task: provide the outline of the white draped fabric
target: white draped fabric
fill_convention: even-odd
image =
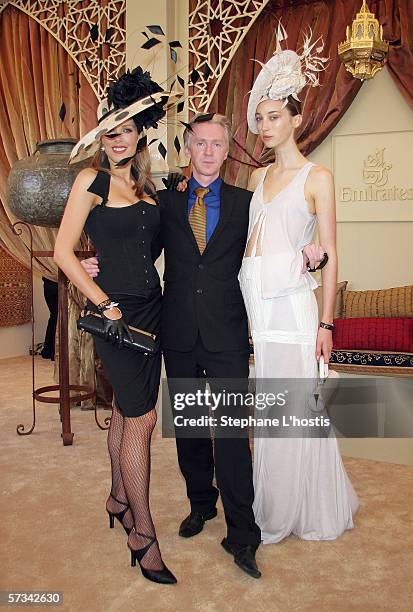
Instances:
[[[262,393],[271,390],[271,379],[281,378],[293,380],[310,379],[310,383],[298,385],[289,410],[298,416],[308,416],[311,381],[317,378],[317,363],[315,357],[315,348],[318,325],[317,305],[312,289],[313,283],[303,274],[293,291],[296,273],[292,275],[286,270],[276,273],[266,285],[276,297],[264,297],[264,277],[268,277],[270,260],[274,271],[280,264],[277,257],[277,243],[284,253],[287,242],[292,260],[302,261],[301,250],[311,240],[315,225],[315,218],[303,209],[305,180],[312,165],[307,164],[280,195],[287,194],[290,219],[286,221],[286,197],[278,197],[266,205],[262,200],[262,185],[265,173],[255,192],[251,209],[250,235],[262,240],[262,256],[253,256],[244,258],[240,274],[240,283],[248,315],[254,345],[256,392]],[[345,471],[334,434],[330,431],[329,437],[282,437],[254,437],[254,483],[255,493],[254,510],[257,524],[261,527],[263,543],[275,543],[292,534],[307,540],[328,540],[337,538],[347,529],[353,528],[353,517],[358,507],[358,499]],[[295,228],[284,239],[280,231],[291,227],[291,218],[295,219]],[[267,236],[274,236],[273,224],[277,224],[278,242],[269,241]],[[271,243],[271,260],[266,256],[267,244]],[[260,224],[260,231],[253,231],[256,223]],[[272,207],[270,216],[268,212],[268,206]]]

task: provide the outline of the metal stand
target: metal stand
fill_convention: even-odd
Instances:
[[[59,384],[35,388],[34,348],[35,332],[33,286],[33,257],[53,257],[53,251],[34,251],[32,231],[29,225],[23,222],[17,222],[12,226],[15,233],[20,236],[23,230],[17,226],[24,226],[30,235],[31,302],[32,359],[32,405],[33,415],[31,427],[26,432],[24,424],[19,424],[16,429],[18,435],[30,435],[34,430],[36,423],[36,400],[43,403],[59,404],[59,412],[62,425],[62,438],[64,446],[72,445],[74,435],[71,430],[70,409],[70,404],[93,398],[95,411],[95,420],[100,429],[108,429],[98,423],[96,408],[96,389],[91,390],[83,385],[70,385],[69,380],[68,322],[68,280],[62,270],[58,269],[58,327],[59,349]],[[76,251],[75,254],[80,257],[87,257],[94,254],[89,251]],[[59,392],[57,398],[43,395],[53,391]],[[105,424],[108,425],[108,419],[105,419]],[[72,390],[75,394],[71,395]]]

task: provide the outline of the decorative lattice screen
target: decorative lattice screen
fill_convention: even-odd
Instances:
[[[77,64],[86,77],[99,100],[103,98],[108,80],[116,79],[118,75],[124,71],[126,66],[126,30],[125,26],[126,8],[126,0],[91,0],[83,3],[76,0],[11,0],[0,5],[0,13],[7,5],[12,5],[24,12],[37,21],[59,41]]]
[[[189,105],[190,112],[206,112],[223,75],[246,34],[269,0],[196,0],[192,5],[193,9],[189,16],[189,65],[199,73],[199,78],[190,90]]]

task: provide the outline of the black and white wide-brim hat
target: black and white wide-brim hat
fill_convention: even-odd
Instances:
[[[101,138],[106,134],[127,120],[133,118],[138,126],[139,131],[152,127],[156,128],[159,120],[165,115],[167,105],[172,104],[182,97],[180,93],[169,91],[163,91],[159,85],[150,79],[149,72],[144,72],[139,66],[132,71],[125,73],[118,81],[109,87],[107,99],[103,100],[100,104],[97,111],[98,125],[79,140],[71,152],[69,163],[75,163],[93,156],[101,145]]]

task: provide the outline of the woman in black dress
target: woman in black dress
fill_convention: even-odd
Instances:
[[[156,193],[150,174],[150,160],[143,129],[156,126],[165,113],[164,106],[169,96],[139,67],[127,73],[108,89],[108,104],[100,107],[103,116],[98,127],[83,138],[72,152],[71,161],[90,154],[91,150],[99,148],[92,162],[92,167],[81,171],[77,177],[69,197],[56,241],[55,260],[71,281],[88,299],[88,309],[102,314],[107,332],[107,341],[94,337],[97,351],[114,392],[113,412],[108,437],[108,445],[112,469],[112,488],[106,507],[112,528],[115,517],[121,522],[127,534],[133,565],[138,561],[143,575],[154,582],[171,584],[177,581],[162,561],[149,506],[150,452],[151,435],[157,419],[155,408],[159,386],[161,363],[160,351],[156,356],[148,356],[123,347],[123,339],[129,333],[128,324],[158,335],[160,326],[161,291],[159,278],[152,255],[159,232],[159,210],[156,200],[147,195]],[[94,281],[86,274],[74,253],[84,228],[89,235],[99,254],[100,272]]]

